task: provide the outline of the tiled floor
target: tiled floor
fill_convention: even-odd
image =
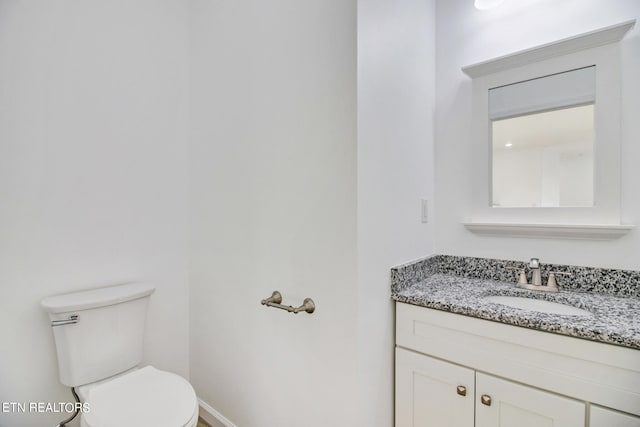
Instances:
[[[198,422],[197,427],[211,427],[210,425],[201,418],[199,418]]]

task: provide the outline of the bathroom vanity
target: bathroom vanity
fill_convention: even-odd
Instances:
[[[636,272],[553,265],[543,266],[543,278],[551,271],[565,271],[568,275],[557,281],[561,292],[555,293],[520,289],[514,286],[518,275],[506,267],[522,267],[516,262],[445,256],[436,256],[392,269],[392,296],[396,303],[396,427],[419,426],[493,426],[640,427],[640,301],[638,297],[640,273]],[[494,296],[514,297],[534,301],[544,301],[584,310],[580,315],[555,314],[553,307],[546,313],[529,309],[519,309],[491,301]]]
[[[392,269],[392,297],[396,302],[396,427],[436,426],[441,427],[640,427],[640,272],[561,265],[541,265],[533,258],[529,266],[520,262],[449,256],[435,256]],[[620,200],[622,84],[620,42],[636,23],[632,20],[463,67],[472,87],[472,118],[469,139],[471,187],[465,228],[475,234],[527,238],[615,239],[631,231],[635,226],[621,223]]]

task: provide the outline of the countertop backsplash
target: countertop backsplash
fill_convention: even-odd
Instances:
[[[531,278],[527,262],[519,261],[445,255],[436,255],[391,268],[391,285],[392,293],[396,293],[434,274],[442,274],[470,278],[516,283],[518,279],[519,269],[524,269]],[[543,281],[545,285],[550,272],[563,272],[571,275],[558,275],[556,279],[560,289],[576,291],[593,292],[618,296],[640,297],[640,271],[553,264],[546,264],[541,258],[541,272]],[[516,271],[505,267],[516,267]]]

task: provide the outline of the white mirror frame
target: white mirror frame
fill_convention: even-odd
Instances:
[[[621,77],[620,52],[618,43],[635,24],[636,20],[631,20],[465,67],[461,70],[473,79],[473,110],[471,142],[472,164],[471,171],[473,195],[470,216],[464,224],[467,229],[475,233],[513,237],[532,237],[606,239],[619,237],[635,227],[628,224],[620,224],[620,203]],[[594,207],[560,207],[514,208],[490,206],[491,170],[490,158],[492,148],[490,142],[488,104],[489,89],[592,65],[596,66],[595,136],[594,193]]]
[[[473,172],[473,222],[479,222],[554,224],[601,224],[620,225],[620,140],[621,92],[619,47],[616,43],[578,52],[475,78],[473,84],[472,158],[474,159]],[[491,157],[490,124],[488,106],[489,89],[580,68],[596,65],[596,81],[594,171],[594,207],[549,207],[523,208],[491,207],[490,199],[491,183]],[[527,165],[522,165],[525,172]]]

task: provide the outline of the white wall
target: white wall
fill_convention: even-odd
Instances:
[[[191,380],[200,398],[240,427],[356,425],[356,349],[357,284],[356,235],[356,0],[324,0],[222,1],[194,0],[191,4],[191,115],[192,119],[191,158]],[[306,296],[314,299],[318,308],[314,314],[292,314],[259,305],[275,288],[282,293],[285,304],[299,305]]]
[[[47,317],[38,304],[48,295],[134,280],[155,284],[156,292],[151,299],[146,348],[146,362],[188,376],[187,219],[187,146],[187,6],[183,0],[90,1],[0,0],[0,290],[0,401],[35,402],[71,401],[70,390],[59,384],[54,343]],[[65,417],[59,414],[31,415],[0,414],[0,426],[10,427],[53,425]]]
[[[421,222],[421,198],[427,199],[433,207],[433,125],[435,90],[435,1],[413,0],[359,0],[358,5],[358,306],[359,310],[358,325],[359,421],[356,426],[393,426],[394,305],[390,299],[390,267],[432,254],[432,221],[426,225]]]
[[[472,234],[461,225],[471,211],[471,184],[470,167],[473,161],[470,155],[471,139],[471,80],[459,70],[463,66],[631,19],[640,19],[640,2],[633,0],[615,0],[604,2],[596,0],[537,0],[505,1],[500,7],[487,11],[476,11],[468,0],[438,1],[437,10],[437,67],[436,158],[436,191],[437,205],[436,252],[450,254],[525,260],[535,255],[545,262],[637,269],[640,265],[637,255],[640,250],[640,238],[638,230],[614,241],[553,240],[483,237]],[[636,167],[640,157],[640,122],[636,119],[640,111],[640,79],[640,31],[636,26],[621,43],[623,100],[622,111],[622,222],[640,225],[640,198],[635,187],[640,180],[640,170]]]

